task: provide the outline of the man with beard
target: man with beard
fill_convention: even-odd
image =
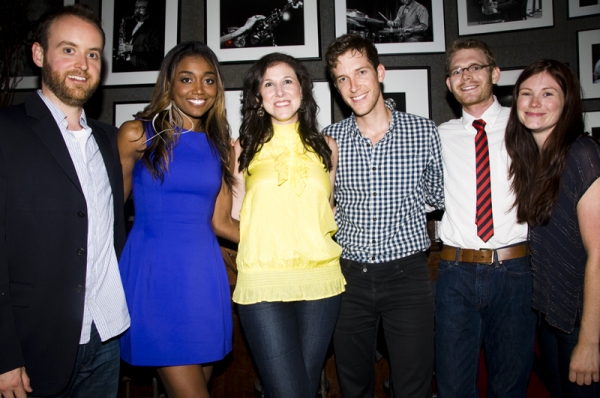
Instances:
[[[447,87],[462,106],[462,117],[439,125],[443,154],[446,209],[441,222],[440,237],[444,243],[437,280],[435,317],[436,375],[439,397],[477,397],[476,387],[481,347],[485,347],[488,378],[488,396],[501,397],[524,397],[533,363],[533,348],[536,317],[531,309],[532,291],[532,280],[527,239],[527,225],[518,223],[509,173],[510,160],[503,140],[511,108],[502,107],[492,92],[493,85],[500,79],[500,72],[493,54],[486,44],[476,39],[457,40],[447,49]]]
[[[119,44],[116,59],[114,65],[114,72],[158,70],[164,54],[164,30],[163,21],[152,17],[149,6],[149,0],[136,0],[134,8],[134,15],[131,17],[126,17],[121,20],[121,25],[119,31]]]
[[[33,62],[42,69],[42,88],[28,97],[23,104],[0,109],[0,396],[11,397],[115,397],[118,389],[119,363],[119,345],[116,338],[129,327],[129,318],[117,263],[125,238],[123,214],[123,181],[114,127],[88,119],[82,107],[99,85],[104,36],[99,20],[87,7],[74,5],[52,11],[40,20],[32,50]]]

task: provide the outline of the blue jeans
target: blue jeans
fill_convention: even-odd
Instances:
[[[532,284],[530,257],[501,261],[495,261],[492,265],[441,260],[439,268],[436,295],[436,377],[439,398],[478,397],[477,379],[482,345],[485,349],[488,378],[487,397],[525,397],[529,378],[533,363],[536,316],[531,308]]]
[[[600,397],[600,383],[593,383],[589,386],[580,386],[575,383],[569,381],[568,377],[571,354],[578,341],[580,329],[577,325],[571,333],[565,333],[551,326],[543,319],[538,328],[538,341],[541,356],[548,373],[548,381],[550,385],[547,385],[551,393],[553,398],[595,398]]]
[[[69,382],[65,390],[61,394],[52,398],[108,398],[117,397],[119,381],[120,359],[120,351],[118,338],[114,338],[103,343],[94,324],[92,326],[89,343],[79,345],[78,351],[73,373]]]
[[[334,346],[336,363],[342,398],[358,398],[373,397],[375,390],[375,359],[378,328],[381,321],[389,353],[391,380],[395,397],[430,397],[434,358],[433,348],[434,308],[431,285],[427,269],[427,258],[424,252],[381,264],[361,263],[345,259],[341,260],[342,270],[347,282],[346,291],[342,296],[342,306],[334,334]]]
[[[267,398],[315,398],[318,392],[320,377],[340,306],[341,296],[337,295],[329,298],[309,301],[277,302],[264,302],[247,305],[238,305],[238,311],[243,330],[250,347]]]

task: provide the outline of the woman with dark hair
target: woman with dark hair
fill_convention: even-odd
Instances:
[[[533,306],[540,314],[539,340],[541,354],[551,375],[553,397],[600,397],[600,205],[600,147],[594,139],[584,134],[580,83],[566,65],[554,60],[540,60],[526,68],[516,82],[512,107],[506,135],[507,150],[512,159],[510,174],[514,177],[512,187],[516,195],[515,204],[519,221],[529,223],[533,281]]]
[[[263,57],[251,67],[244,81],[242,112],[243,118],[239,139],[235,144],[237,161],[236,178],[244,180],[236,184],[236,198],[243,201],[240,214],[240,244],[237,258],[238,278],[232,301],[237,303],[241,323],[262,381],[266,397],[305,398],[317,396],[320,376],[339,310],[345,283],[339,263],[342,248],[331,239],[337,229],[333,216],[333,189],[337,160],[337,146],[332,139],[321,134],[317,126],[317,105],[313,97],[310,75],[301,63],[292,57],[281,53],[273,53]]]
[[[211,375],[212,363],[223,358],[232,348],[232,323],[229,284],[216,235],[239,241],[239,224],[231,218],[231,189],[233,177],[228,167],[231,153],[230,130],[225,114],[224,89],[216,55],[202,42],[185,42],[174,47],[164,58],[150,104],[131,121],[124,123],[119,130],[119,147],[123,169],[126,199],[132,190],[135,209],[135,221],[120,261],[120,268],[131,318],[131,327],[121,339],[121,357],[131,365],[156,366],[169,397],[209,397],[207,385]]]

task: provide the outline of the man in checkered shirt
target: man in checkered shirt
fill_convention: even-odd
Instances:
[[[426,205],[439,209],[443,207],[443,176],[440,143],[437,129],[432,121],[392,109],[385,104],[381,89],[386,69],[379,62],[377,51],[371,42],[352,33],[337,39],[328,46],[326,57],[329,71],[342,98],[353,109],[353,116],[326,128],[324,133],[334,138],[339,148],[339,158],[335,185],[336,219],[339,229],[335,239],[343,248],[341,264],[347,283],[334,336],[334,347],[343,398],[374,396],[374,369],[378,324],[382,321],[390,357],[392,386],[396,396],[424,397],[429,395],[433,370],[434,303],[427,268],[426,250],[431,246],[426,229]]]

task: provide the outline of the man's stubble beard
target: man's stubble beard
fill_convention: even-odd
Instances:
[[[67,105],[75,107],[82,107],[93,95],[99,84],[99,79],[86,88],[74,88],[66,86],[66,76],[71,72],[66,72],[62,75],[58,72],[52,69],[46,61],[42,67],[42,81],[55,96]],[[92,79],[90,75],[86,73],[82,74],[90,81]],[[78,73],[72,73],[72,74],[82,75]]]

